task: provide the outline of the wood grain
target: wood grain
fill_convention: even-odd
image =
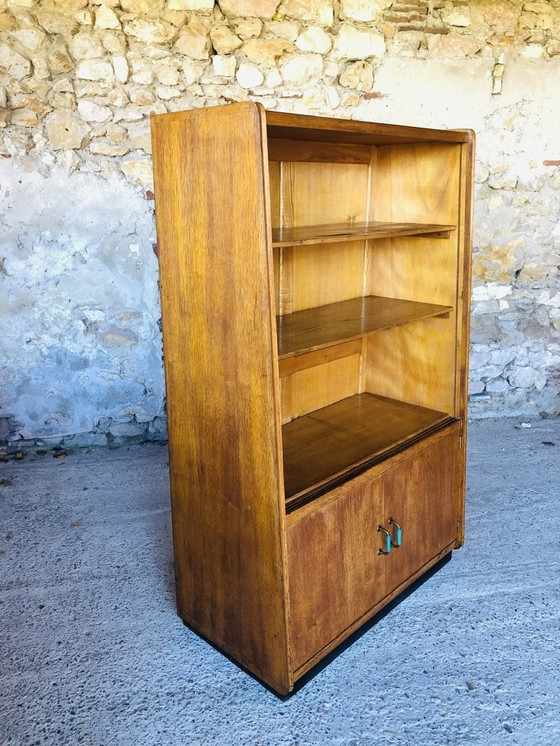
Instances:
[[[288,246],[295,246],[309,244],[320,244],[341,242],[363,238],[375,239],[425,235],[434,238],[448,238],[451,231],[456,230],[456,225],[447,225],[372,221],[356,223],[336,223],[314,226],[299,226],[288,228],[280,227],[273,230],[272,237],[273,247]],[[429,258],[429,250],[427,254]]]
[[[258,104],[246,102],[153,117],[152,129],[167,395],[175,562],[179,613],[188,623],[281,694],[289,692],[296,679],[463,538],[466,391],[474,135],[470,133],[267,112]],[[392,517],[404,527],[403,545],[384,557],[376,525],[386,525]]]
[[[191,625],[279,691],[289,690],[284,573],[283,505],[280,512],[281,491],[279,394],[274,365],[275,345],[272,306],[272,252],[270,244],[270,206],[265,177],[262,110],[251,103],[154,117],[152,123],[166,377],[175,560],[179,612]],[[235,184],[237,198],[233,201],[230,185]]]
[[[342,398],[349,397],[359,392],[361,358],[360,353],[333,359],[319,365],[302,368],[291,375],[290,408],[283,409],[283,423],[338,401]]]
[[[421,322],[412,329],[402,327],[382,333],[369,343],[364,353],[364,378],[366,390],[458,415],[456,388],[461,377],[457,372],[456,362],[458,353],[458,317],[456,313],[448,318]],[[461,218],[459,211],[461,166],[460,147],[440,143],[409,146],[390,146],[377,148],[376,158],[372,162],[372,180],[376,187],[372,192],[372,214],[375,219],[388,220],[434,221],[459,225]],[[377,294],[384,287],[383,294],[418,301],[428,301],[457,307],[458,299],[457,273],[463,250],[459,230],[451,233],[449,238],[436,241],[428,237],[385,239],[369,244],[366,285],[368,293]]]
[[[337,343],[350,340],[372,332],[434,316],[442,316],[448,314],[452,309],[447,306],[374,296],[367,296],[297,312],[277,318],[279,357],[284,357],[306,353]]]
[[[316,142],[305,140],[283,139],[268,139],[268,156],[270,161],[276,161],[296,162],[300,161],[313,162],[368,164],[370,159],[370,148],[366,145],[344,144],[329,142]]]
[[[346,120],[269,111],[266,116],[268,139],[285,139],[321,142],[350,143],[369,145],[394,144],[410,144],[426,142],[464,143],[469,141],[469,134],[463,130],[439,130],[408,126],[366,122],[354,120]]]
[[[301,226],[323,225],[330,221],[337,223],[356,223],[368,220],[368,201],[369,169],[367,165],[328,163],[280,162],[281,175],[280,206],[281,220],[279,228],[287,230]],[[311,245],[296,248],[287,246],[275,249],[282,252],[282,272],[279,295],[282,301],[280,313],[287,313],[363,295],[364,243],[354,242],[340,245],[341,254],[324,246]]]
[[[356,619],[362,619],[395,590],[408,584],[419,570],[440,556],[452,544],[456,531],[454,503],[448,496],[454,494],[456,473],[454,467],[458,436],[456,431],[447,431],[423,442],[417,450],[403,453],[397,464],[383,468],[374,468],[332,492],[326,504],[294,518],[288,529],[289,590],[292,621],[292,665],[299,670],[320,651],[325,651],[333,640],[342,638],[352,630]],[[402,545],[381,556],[377,551],[384,547],[381,533],[376,530],[378,525],[393,531],[389,518],[396,520],[403,530]]]
[[[383,478],[384,513],[382,523],[389,528],[389,519],[393,518],[403,530],[401,547],[393,549],[386,559],[385,593],[389,593],[413,575],[417,567],[425,564],[444,547],[452,543],[458,532],[454,495],[457,491],[457,471],[458,435],[456,432],[439,439],[429,450],[418,457],[407,460],[398,467],[388,470]]]
[[[284,475],[287,509],[291,510],[336,484],[355,475],[356,472],[396,453],[422,437],[454,421],[446,412],[439,412],[366,393],[349,397],[329,406],[297,419],[283,426],[284,460]]]

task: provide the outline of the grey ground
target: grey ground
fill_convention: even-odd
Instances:
[[[106,746],[286,746],[326,744],[349,746],[471,744],[560,744],[560,419],[534,419],[524,428],[521,420],[485,420],[471,424],[469,446],[467,543],[450,562],[371,628],[287,701],[280,700],[186,628],[175,616],[166,449],[157,445],[56,454],[34,455],[0,464],[0,743]]]

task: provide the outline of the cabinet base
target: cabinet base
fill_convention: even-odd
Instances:
[[[285,701],[298,692],[311,681],[326,667],[357,640],[370,630],[381,620],[448,563],[452,555],[452,547],[447,553],[426,569],[407,586],[400,591],[396,591],[390,601],[373,613],[373,615],[360,624],[345,638],[328,646],[330,650],[317,656],[316,662],[308,664],[300,669],[301,673],[295,672],[295,682],[292,689],[286,692],[280,691],[251,670],[239,662],[232,654],[200,632],[191,621],[179,615],[184,625],[215,650],[224,656],[238,668],[247,674],[279,699]]]

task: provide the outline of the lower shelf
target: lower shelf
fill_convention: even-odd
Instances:
[[[355,395],[296,419],[283,426],[284,471],[286,507],[288,513],[417,441],[445,427],[456,420],[449,414],[368,393]]]

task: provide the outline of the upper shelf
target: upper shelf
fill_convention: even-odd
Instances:
[[[279,359],[307,353],[342,342],[358,338],[368,333],[432,317],[446,315],[453,310],[451,306],[447,306],[376,296],[366,296],[295,312],[277,317],[278,343]]]
[[[457,228],[453,225],[405,223],[398,223],[372,221],[368,222],[345,223],[311,226],[303,226],[287,228],[272,228],[272,241],[273,247],[279,247],[342,242],[367,238],[374,239],[410,236],[424,236],[436,238],[448,238],[451,232]]]

